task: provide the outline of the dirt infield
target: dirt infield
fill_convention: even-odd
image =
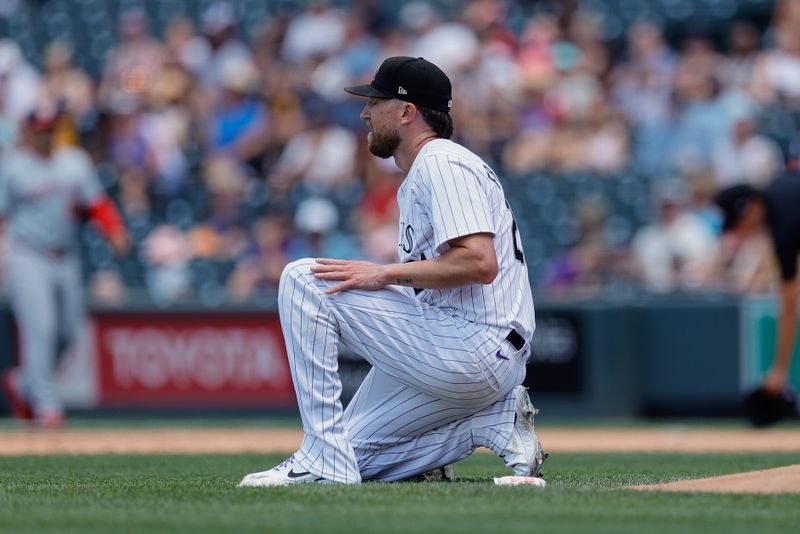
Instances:
[[[301,431],[294,429],[206,429],[202,428],[170,429],[67,429],[54,431],[33,429],[8,431],[0,434],[0,455],[88,454],[197,453],[266,453],[291,451],[297,449],[302,436]]]
[[[0,431],[0,455],[43,454],[160,453],[267,453],[292,451],[298,447],[303,433],[298,429],[208,428],[105,429],[68,429],[56,431],[25,429]],[[646,428],[583,428],[562,427],[543,429],[538,432],[546,449],[555,452],[800,452],[800,429],[750,430],[746,429]]]
[[[0,431],[0,455],[33,454],[170,453],[189,453],[284,452],[296,449],[302,437],[301,430],[290,428],[187,428],[69,429],[54,431],[23,429]],[[674,427],[644,428],[560,428],[540,429],[539,435],[547,450],[557,452],[800,452],[800,429],[751,430],[747,429],[705,429]]]
[[[701,479],[685,480],[659,484],[635,486],[630,486],[625,489],[649,491],[696,492],[725,493],[750,493],[769,494],[800,493],[800,464],[771,469],[754,471]]]
[[[206,428],[160,429],[67,429],[56,431],[25,429],[0,431],[0,455],[167,453],[267,453],[292,451],[298,447],[302,436],[300,429]],[[673,428],[581,428],[564,427],[539,430],[540,437],[546,449],[552,452],[800,452],[800,429],[772,429],[768,430]],[[702,480],[684,481],[634,489],[650,489],[670,491],[771,492],[800,492],[800,465],[784,469],[753,472]]]

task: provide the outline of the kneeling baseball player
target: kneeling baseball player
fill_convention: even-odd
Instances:
[[[517,227],[497,176],[479,157],[451,140],[451,82],[442,70],[422,58],[393,57],[383,62],[370,85],[345,88],[348,92],[368,99],[360,117],[367,122],[369,150],[380,158],[392,157],[406,176],[398,192],[400,214],[397,264],[379,265],[362,261],[306,259],[290,263],[282,273],[279,298],[280,316],[305,435],[299,450],[273,469],[246,475],[239,486],[252,487],[331,482],[354,484],[367,480],[397,481],[434,471],[452,473],[444,468],[470,455],[477,446],[487,447],[500,456],[516,476],[537,477],[545,455],[533,429],[535,410],[522,383],[535,325],[531,286]],[[340,341],[364,357],[374,366],[346,410],[341,407],[337,357]]]

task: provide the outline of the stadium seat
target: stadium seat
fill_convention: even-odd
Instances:
[[[189,202],[182,198],[177,198],[170,201],[167,205],[165,215],[165,219],[168,224],[172,224],[185,231],[192,227],[195,222],[195,215]]]

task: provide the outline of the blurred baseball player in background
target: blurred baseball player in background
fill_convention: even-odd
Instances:
[[[733,246],[757,232],[767,231],[771,237],[774,253],[780,270],[781,282],[779,290],[779,311],[775,357],[760,388],[749,397],[745,406],[753,423],[762,426],[775,422],[780,418],[795,415],[797,411],[793,392],[788,388],[789,375],[797,334],[797,306],[799,286],[798,277],[798,262],[800,258],[800,172],[790,171],[775,179],[763,189],[759,190],[750,185],[737,185],[721,191],[716,198],[724,216],[723,228],[725,239],[734,241]]]
[[[369,127],[368,144],[371,153],[382,158],[392,157],[406,176],[399,190],[399,264],[379,265],[362,261],[303,259],[287,265],[280,282],[280,315],[305,435],[299,450],[273,469],[247,475],[239,486],[268,486],[313,482],[359,483],[363,480],[399,480],[442,469],[468,456],[479,445],[493,450],[518,476],[537,477],[544,457],[532,423],[535,410],[522,383],[534,328],[534,310],[528,273],[515,222],[496,174],[479,157],[452,141],[451,82],[444,72],[423,58],[393,57],[382,63],[370,85],[345,88],[350,93],[368,98],[361,115]],[[337,357],[340,341],[367,359],[374,366],[346,410],[341,407]]]
[[[20,145],[7,153],[0,169],[0,213],[6,228],[7,239],[4,254],[4,283],[20,333],[20,366],[5,372],[2,383],[16,417],[34,422],[42,427],[59,427],[63,422],[63,408],[55,387],[54,369],[61,355],[73,345],[83,329],[84,308],[77,236],[82,211],[102,230],[117,254],[126,254],[129,248],[128,234],[114,205],[104,192],[88,154],[80,148],[59,145],[54,138],[61,116],[56,110],[41,107],[25,120]]]

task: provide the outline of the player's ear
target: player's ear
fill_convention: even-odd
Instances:
[[[404,124],[410,123],[416,115],[417,111],[416,106],[413,104],[404,102],[403,104],[401,116],[401,123]]]

